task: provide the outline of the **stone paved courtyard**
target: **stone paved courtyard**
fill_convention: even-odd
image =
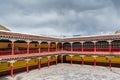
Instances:
[[[58,64],[57,66],[55,65],[48,67],[50,68],[46,67],[40,69],[42,70],[36,70],[38,69],[30,71],[27,75],[26,72],[15,75],[14,74],[14,79],[10,79],[10,77],[5,77],[0,79],[1,80],[120,80],[120,68],[114,68],[110,69],[107,67],[96,66],[95,69],[93,66],[87,65],[82,66],[77,64]]]

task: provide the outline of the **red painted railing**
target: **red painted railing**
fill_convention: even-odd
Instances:
[[[41,49],[41,52],[48,52],[48,49]]]
[[[74,49],[73,47],[73,51],[82,51],[82,49],[76,48],[78,49]]]
[[[50,49],[50,52],[52,52],[56,51],[56,49]]]
[[[27,50],[17,50],[19,51],[14,51],[14,53],[15,55],[20,54],[26,54],[27,52]]]
[[[12,52],[10,51],[0,51],[0,55],[11,55]]]
[[[112,47],[111,52],[120,52],[120,48],[113,48]]]
[[[101,52],[101,51],[105,52],[109,52],[109,48],[98,48],[97,47],[96,52]]]
[[[92,52],[94,51],[94,48],[84,48],[83,51],[87,51]]]
[[[40,51],[36,50],[29,50],[29,53],[38,53]]]
[[[96,52],[109,52],[110,51],[109,48],[98,48],[97,47]],[[77,49],[73,48],[73,51],[71,51],[71,48],[67,48],[69,49],[63,49],[63,50],[64,51],[75,52],[82,52],[82,51],[81,47],[80,49]],[[27,54],[27,50],[16,50],[18,51],[14,51],[14,53],[15,55],[20,54]],[[13,53],[9,50],[10,51],[2,51],[4,50],[0,51],[0,55],[10,55]],[[83,52],[94,52],[94,48],[84,48]],[[120,52],[120,48],[113,48],[112,47],[111,52]],[[34,53],[39,53],[39,50],[35,49],[36,50],[29,50],[29,54]],[[40,49],[41,53],[46,52],[48,52],[48,49]],[[50,52],[56,52],[56,49],[50,49]],[[63,51],[61,50],[59,50],[59,51]]]

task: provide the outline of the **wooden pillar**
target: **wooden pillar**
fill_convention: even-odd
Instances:
[[[31,60],[29,59],[25,59],[26,61],[26,73],[30,72],[29,71],[29,67],[28,62]]]
[[[62,42],[62,52],[64,49],[64,44],[63,46],[64,42]]]
[[[70,42],[71,46],[71,51],[73,51],[73,42]]]
[[[63,63],[63,55],[61,55],[61,63]]]
[[[94,45],[94,52],[96,52],[96,42],[98,41],[93,41]]]
[[[39,57],[38,60],[38,70],[40,70],[41,66],[41,57]]]
[[[29,50],[30,42],[28,40],[27,45],[27,54],[29,54]]]
[[[50,52],[50,43],[52,42],[48,42],[48,52]]]
[[[70,64],[72,64],[72,59],[73,55],[69,55],[70,57]]]
[[[14,41],[12,41],[12,55],[14,55]]]
[[[10,64],[10,76],[13,77],[13,64],[17,61],[13,60],[12,61],[8,61]]]
[[[47,56],[48,60],[48,69],[50,65],[50,60],[51,56]]]
[[[84,55],[80,55],[82,60],[82,67],[84,64],[84,58],[85,56]]]
[[[57,44],[58,46],[58,42],[56,42],[56,52],[58,51]]]
[[[94,59],[94,67],[96,67],[96,60],[97,56],[92,56]]]
[[[84,41],[79,42],[81,43],[82,48],[82,52],[84,52],[84,45],[83,47]]]
[[[108,60],[109,64],[109,65],[110,70],[112,66],[112,60],[111,59],[115,56],[105,56],[107,57],[109,61]]]
[[[111,44],[112,40],[110,40],[106,41],[110,44],[108,44],[109,48],[109,52],[111,53]]]
[[[38,52],[41,53],[41,41],[39,41],[39,45]]]
[[[58,59],[58,55],[55,55],[56,59],[56,65],[58,64],[58,60],[57,62]]]

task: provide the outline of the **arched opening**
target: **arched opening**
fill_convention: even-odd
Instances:
[[[1,44],[0,49],[0,55],[11,55],[12,51],[12,45],[10,40],[9,40],[4,39],[0,40],[0,46]]]
[[[70,43],[67,43],[67,42],[63,44],[63,50],[67,51],[71,51],[71,47]]]
[[[38,53],[39,51],[38,52],[39,45],[37,41],[32,41],[31,43],[30,41],[29,52],[30,53]]]
[[[14,54],[26,54],[27,52],[27,42],[26,42],[22,40],[18,40],[14,42]]]
[[[50,45],[50,51],[52,52],[56,51],[56,43],[55,42],[51,42]]]
[[[112,40],[111,47],[111,51],[114,52],[119,52],[120,50],[120,40],[114,40],[113,42]]]
[[[92,42],[85,42],[83,45],[84,51],[94,51],[94,43]]]
[[[96,43],[96,51],[105,51],[105,52],[109,51],[109,45],[107,41],[100,41]]]
[[[73,45],[73,51],[82,51],[82,46],[80,42],[74,42]]]
[[[41,45],[41,52],[48,52],[48,43],[46,42],[42,42]]]

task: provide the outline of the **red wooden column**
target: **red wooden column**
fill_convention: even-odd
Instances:
[[[10,76],[13,77],[13,65],[15,62],[15,60],[11,60],[13,61],[9,61],[10,65]]]
[[[38,60],[38,70],[40,70],[41,66],[41,57],[39,57]]]
[[[71,51],[73,51],[73,42],[70,42],[71,46]]]
[[[56,42],[56,52],[58,51],[57,44],[58,46],[58,42]]]
[[[63,55],[61,55],[61,63],[63,63]]]
[[[112,62],[110,58],[109,60],[109,68],[113,67],[112,66]]]
[[[112,66],[112,60],[110,60],[114,57],[112,56],[105,56],[107,57],[109,61],[108,60],[109,64],[109,65],[110,70]]]
[[[58,64],[58,60],[57,62],[58,59],[58,55],[55,55],[56,59],[56,65]]]
[[[84,41],[80,41],[80,42],[82,46],[82,52],[84,52],[84,45],[83,47]]]
[[[14,41],[12,41],[12,55],[14,55]]]
[[[84,64],[84,58],[85,56],[84,55],[80,55],[82,60],[82,67]]]
[[[69,55],[70,57],[70,64],[72,64],[72,59],[73,55]]]
[[[41,53],[41,41],[39,41],[39,45],[38,52]]]
[[[52,42],[48,42],[48,52],[50,52],[50,43]]]
[[[27,54],[29,54],[29,51],[30,41],[27,41]]]
[[[94,67],[96,67],[96,60],[97,56],[92,56],[94,59]]]
[[[30,72],[29,71],[29,67],[28,62],[31,60],[29,59],[25,59],[26,61],[26,73]]]
[[[48,69],[50,65],[50,60],[51,56],[47,56],[48,60]]]

